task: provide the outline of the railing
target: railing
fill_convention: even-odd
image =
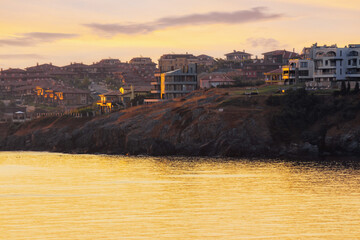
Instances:
[[[346,74],[351,75],[360,74],[360,71],[347,71]]]
[[[325,75],[336,75],[336,71],[316,71],[315,70],[314,75],[320,76]]]

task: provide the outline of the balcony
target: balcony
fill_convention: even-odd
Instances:
[[[321,71],[315,71],[314,73],[314,77],[318,77],[329,78],[336,77],[336,71],[332,70],[328,71],[323,71],[319,70]]]
[[[346,77],[353,78],[359,78],[360,76],[360,69],[354,70],[356,69],[353,69],[346,72]]]
[[[325,65],[317,66],[318,69],[335,69],[336,68],[336,64],[328,64],[330,65]]]
[[[360,78],[360,73],[356,73],[352,74],[346,74],[346,77],[351,78]]]

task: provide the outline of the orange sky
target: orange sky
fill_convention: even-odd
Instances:
[[[360,43],[360,32],[356,30],[360,24],[360,2],[356,0],[339,1],[331,0],[304,1],[278,0],[200,0],[196,1],[182,0],[139,0],[135,1],[111,0],[16,0],[0,0],[2,4],[0,10],[0,68],[22,67],[51,62],[56,65],[63,65],[76,61],[90,64],[103,58],[118,58],[123,61],[127,61],[136,56],[149,56],[156,62],[161,55],[167,53],[181,53],[206,54],[216,57],[220,57],[233,50],[244,50],[260,57],[262,52],[278,49],[284,49],[300,51],[305,46],[309,46],[316,42],[320,44],[336,44],[343,46],[352,43]]]

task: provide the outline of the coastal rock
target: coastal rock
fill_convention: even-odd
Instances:
[[[218,93],[223,90],[214,89],[203,92],[193,93],[182,99],[167,101],[150,106],[141,106],[94,118],[74,118],[70,116],[42,118],[33,121],[29,123],[7,129],[0,142],[0,150],[27,150],[90,153],[125,154],[171,155],[202,156],[255,157],[295,157],[342,154],[355,155],[360,155],[360,128],[358,124],[360,117],[355,111],[352,118],[344,118],[343,107],[336,107],[342,101],[341,106],[358,104],[350,98],[333,99],[330,95],[326,106],[322,102],[324,97],[314,98],[314,96],[298,95],[290,101],[284,95],[284,100],[279,100],[277,105],[267,105],[268,97],[256,96],[249,98],[241,96],[235,97],[229,94]],[[295,100],[300,103],[294,105]],[[332,112],[327,110],[333,108]]]

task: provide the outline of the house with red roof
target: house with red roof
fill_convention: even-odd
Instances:
[[[269,62],[276,63],[280,65],[286,65],[288,64],[290,59],[299,58],[300,56],[298,53],[286,51],[287,50],[276,50],[274,51],[263,53],[265,62]]]
[[[225,54],[227,62],[228,61],[240,62],[246,60],[250,60],[252,55],[253,54],[246,53],[244,49],[241,53],[241,51],[238,51],[234,50],[233,52],[226,54]]]
[[[201,77],[199,81],[201,90],[202,89],[207,89],[213,87],[223,86],[228,85],[234,85],[236,81],[230,78],[224,73],[212,73],[205,76]]]
[[[279,68],[272,71],[263,74],[265,75],[265,80],[266,84],[273,85],[284,85],[284,81],[282,77],[283,72],[282,68]]]

